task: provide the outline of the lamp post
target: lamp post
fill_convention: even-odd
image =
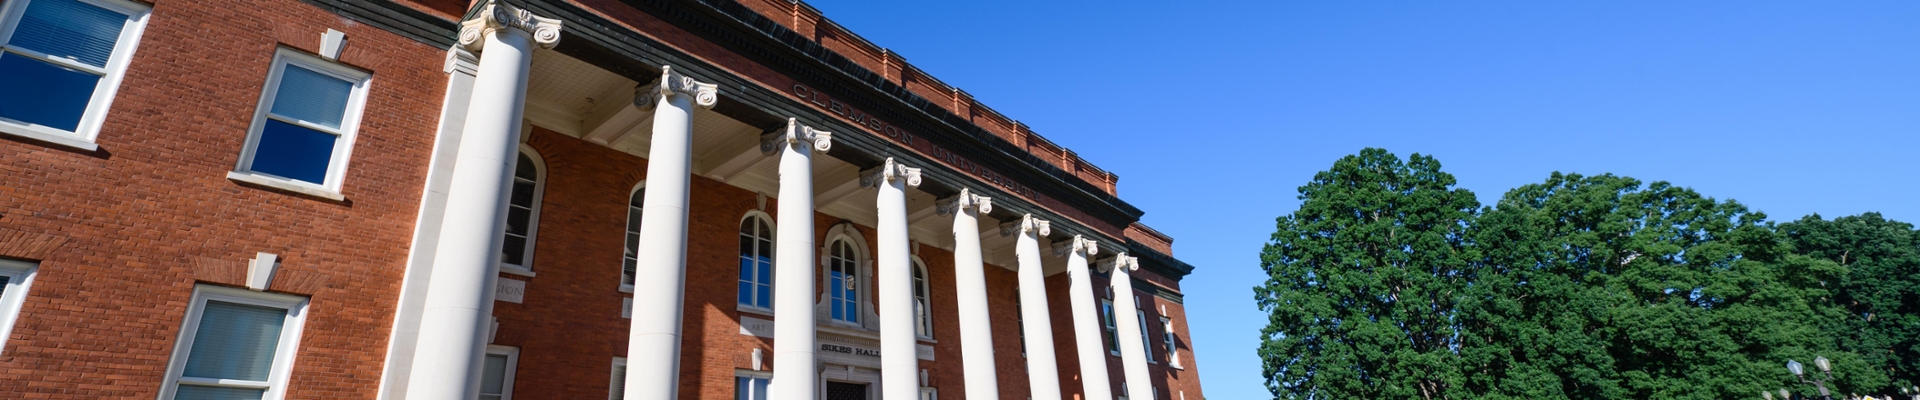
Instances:
[[[1831,366],[1829,360],[1822,356],[1814,360],[1815,366],[1824,374],[1824,378],[1820,376],[1816,376],[1814,380],[1810,380],[1805,376],[1803,364],[1791,359],[1787,362],[1787,367],[1791,373],[1795,375],[1802,383],[1810,383],[1816,386],[1822,398],[1827,400],[1831,400],[1831,394],[1824,384],[1832,379]]]

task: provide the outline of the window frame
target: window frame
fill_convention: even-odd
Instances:
[[[637,239],[640,227],[632,223],[644,216],[644,192],[647,181],[641,179],[630,192],[627,207],[628,219],[626,220],[627,230],[622,234],[633,234],[636,238],[633,247],[626,247],[626,239],[623,235],[623,252],[620,269],[621,276],[618,290],[623,293],[633,293],[635,285],[626,282],[630,280],[637,281],[638,270],[638,244]],[[625,269],[626,257],[630,254],[635,258],[635,270],[630,279]],[[633,206],[634,197],[640,197],[642,206],[638,207]],[[641,213],[641,216],[635,216],[634,213]]]
[[[500,400],[511,400],[513,397],[513,389],[515,377],[517,370],[518,355],[520,351],[518,347],[489,344],[486,349],[485,355],[503,355],[507,359],[502,378],[502,391]],[[484,366],[482,370],[484,374]],[[485,379],[483,375],[482,380]]]
[[[1141,336],[1141,346],[1145,355],[1146,361],[1150,364],[1157,364],[1153,356],[1150,343],[1150,332],[1148,329],[1146,314],[1140,304],[1139,298],[1136,294],[1134,301],[1136,308],[1136,316],[1138,321]]]
[[[255,388],[265,388],[261,400],[278,400],[284,397],[301,338],[309,299],[305,297],[251,291],[237,288],[201,284],[195,287],[168,363],[159,400],[173,400],[180,385],[191,385]],[[249,381],[187,377],[182,377],[208,301],[217,301],[230,303],[283,309],[287,311],[267,381]]]
[[[1107,351],[1110,356],[1117,357],[1121,355],[1118,342],[1119,338],[1117,330],[1117,318],[1113,304],[1112,299],[1100,299],[1101,315],[1101,320],[1103,328],[1106,334],[1102,337],[1107,343]]]
[[[372,74],[290,48],[282,47],[275,50],[275,54],[251,120],[241,154],[228,178],[338,200],[348,168],[371,83]],[[253,170],[265,126],[269,119],[338,136],[330,158],[325,178],[318,184]],[[296,66],[353,84],[340,126],[337,130],[287,117],[279,117],[271,112],[283,79],[285,70],[291,66]]]
[[[106,115],[125,75],[152,11],[151,7],[127,0],[75,0],[79,2],[127,15],[127,21],[123,26],[112,53],[104,67],[95,67],[77,62],[51,57],[33,50],[17,49],[8,45],[26,10],[26,6],[34,0],[9,0],[0,5],[0,53],[10,53],[68,68],[80,70],[103,77],[96,85],[78,124],[72,132],[0,117],[0,134],[10,134],[48,143],[90,151],[97,150],[97,138]]]
[[[765,226],[770,236],[765,238],[754,237],[756,240],[765,239],[769,244],[770,254],[765,254],[769,263],[768,270],[777,275],[777,268],[774,264],[774,258],[777,253],[777,229],[772,218],[767,213],[757,210],[750,210],[743,215],[736,226],[744,225],[750,221],[757,221]],[[736,305],[738,310],[771,316],[774,315],[773,298],[766,299],[769,306],[763,307],[751,304],[738,302],[738,293],[736,293]],[[774,276],[767,276],[768,282],[753,281],[753,284],[758,285],[763,283],[769,287],[769,296],[773,297],[778,289],[774,281]],[[746,249],[739,249],[741,253],[739,258],[744,258]],[[736,283],[742,282],[736,278]]]
[[[1168,365],[1173,368],[1179,369],[1183,369],[1179,356],[1176,337],[1173,328],[1172,319],[1162,315],[1160,318],[1163,328],[1163,344],[1166,348],[1166,352],[1168,359]]]
[[[916,303],[915,316],[916,339],[927,340],[934,340],[930,283],[931,277],[925,263],[915,256],[910,259],[911,274],[915,291],[913,296]]]
[[[627,362],[626,357],[613,357],[610,369],[610,377],[608,397],[609,400],[623,400],[625,391],[625,381]],[[614,390],[616,386],[620,389],[618,397],[616,396]]]
[[[548,172],[544,159],[537,150],[522,142],[515,154],[515,163],[508,168],[510,174],[517,170],[518,156],[524,154],[532,162],[535,169],[534,191],[529,209],[528,227],[522,255],[522,264],[510,264],[502,257],[498,262],[500,272],[530,277],[536,276],[532,266],[535,255],[537,236],[544,197],[545,186],[548,180]],[[502,247],[506,245],[507,223],[512,205],[512,180],[518,177],[511,177],[508,183],[506,194],[507,207],[502,209],[500,238]],[[636,280],[638,270],[636,266]]]
[[[4,354],[6,343],[11,334],[12,328],[19,319],[24,302],[39,267],[39,263],[6,259],[0,259],[0,275],[8,278],[6,284],[0,287],[0,355]]]
[[[841,235],[828,240],[827,251],[824,256],[821,277],[830,280],[835,256],[831,253],[836,246],[844,242],[853,257],[849,259],[847,266],[854,278],[855,286],[852,291],[854,295],[853,299],[841,299],[834,296],[841,294],[831,290],[831,282],[823,282],[828,307],[827,318],[831,324],[860,328],[864,328],[867,319],[864,313],[866,308],[864,302],[865,298],[866,278],[862,267],[865,262],[865,255],[862,251],[862,246],[856,245],[852,237]],[[850,321],[832,316],[830,312],[833,302],[851,302],[855,308],[849,314],[854,316],[854,320]]]
[[[739,391],[738,387],[740,378],[744,378],[761,380],[765,380],[769,381],[769,392],[771,392],[771,380],[774,376],[772,372],[768,371],[759,371],[740,369],[735,369],[734,375],[735,379],[735,386],[734,399],[740,399],[742,395]],[[774,398],[768,394],[767,398]],[[749,396],[748,399],[754,398]]]

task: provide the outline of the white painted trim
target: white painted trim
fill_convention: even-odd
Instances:
[[[763,239],[771,243],[768,254],[763,254],[769,262],[769,271],[774,270],[773,261],[777,252],[777,235],[778,229],[772,217],[766,212],[759,210],[749,210],[742,215],[736,226],[736,231],[751,220],[758,220],[766,225],[769,236]],[[754,305],[738,303],[738,293],[736,293],[736,303],[739,309],[764,314],[770,316],[774,315],[773,304],[773,298],[766,299],[769,307],[762,307]],[[768,276],[766,284],[771,288],[768,296],[773,297],[772,292],[779,290],[773,281],[774,276]],[[740,249],[736,253],[744,252],[745,249]],[[756,239],[760,239],[756,233]],[[760,283],[756,280],[755,285]]]
[[[38,264],[29,262],[0,259],[0,276],[4,276],[9,278],[4,288],[0,293],[0,355],[4,355],[6,342],[10,335],[12,328],[18,320],[25,298],[36,275]]]
[[[271,175],[250,172],[231,171],[226,175],[229,180],[263,186],[309,196],[336,201],[341,201],[346,198],[340,193],[315,186]]]
[[[1185,369],[1180,361],[1176,335],[1173,331],[1172,319],[1161,315],[1160,319],[1163,326],[1163,343],[1166,348],[1166,353],[1169,361],[1168,365],[1173,368],[1178,369]]]
[[[523,256],[524,265],[507,263],[503,258],[500,262],[500,270],[504,273],[533,277],[535,274],[531,267],[534,259],[541,211],[543,203],[545,186],[548,180],[546,163],[537,150],[524,143],[520,143],[516,154],[515,165],[508,170],[510,174],[517,171],[517,154],[525,154],[534,164],[536,176],[529,216],[528,228]],[[508,207],[502,210],[501,218],[503,230],[498,234],[502,236],[502,247],[504,244],[506,221],[511,209],[511,196],[512,184],[510,180],[507,186]]]
[[[324,192],[339,193],[345,176],[370,86],[371,74],[288,48],[278,48],[275,54],[249,127],[248,135],[234,170],[240,173],[277,178],[284,181],[284,185],[305,186]],[[269,118],[338,136],[322,182],[315,183],[296,180],[251,170],[264,127]],[[317,124],[274,115],[270,112],[287,65],[294,65],[352,83],[353,87],[339,129],[329,128]]]
[[[88,65],[85,69],[102,76],[75,130],[71,132],[0,118],[0,134],[11,134],[53,144],[89,151],[97,150],[96,138],[135,51],[151,10],[148,6],[125,0],[77,0],[84,3],[127,15],[128,19],[103,70],[97,70]],[[0,52],[12,52],[4,44],[9,42],[30,0],[10,0],[0,5]],[[35,59],[51,60],[43,56]]]
[[[507,359],[503,372],[502,381],[502,395],[501,400],[511,400],[513,397],[513,392],[514,382],[517,370],[518,355],[520,351],[518,347],[498,345],[491,345],[487,345],[486,354],[491,355],[504,355]]]
[[[609,384],[609,391],[608,396],[609,400],[623,400],[625,389],[624,381],[626,376],[624,369],[628,366],[626,357],[613,357],[611,367],[618,367],[620,371],[610,371],[620,373],[612,373]],[[623,397],[614,397],[612,392],[614,383],[611,379],[619,379],[622,390]]]
[[[924,314],[915,316],[920,320],[914,321],[916,327],[915,338],[920,341],[933,342],[933,310],[931,285],[932,277],[923,260],[917,254],[910,256],[910,267],[920,274],[923,279],[917,285],[919,290],[926,295],[926,302]],[[919,334],[918,328],[925,326],[926,334]],[[919,246],[913,246],[916,250]]]
[[[620,267],[621,278],[626,279],[624,267],[626,252],[636,252],[635,257],[636,269],[633,279],[637,280],[639,258],[637,252],[638,242],[634,243],[634,248],[627,248],[625,235],[630,231],[637,235],[640,227],[630,223],[636,219],[632,214],[636,211],[632,206],[633,196],[641,195],[641,191],[645,189],[647,181],[642,178],[629,193],[629,199],[623,208],[628,213],[625,219],[628,223],[622,237],[623,251]],[[619,283],[618,290],[623,293],[631,294],[634,290],[634,285],[630,283]]]
[[[815,304],[820,316],[825,317],[825,325],[847,327],[858,329],[871,330],[877,316],[873,315],[871,300],[872,294],[867,292],[871,282],[871,271],[872,255],[864,237],[850,222],[842,222],[830,228],[826,236],[825,245],[819,250],[818,275],[824,279],[830,275],[826,270],[832,255],[831,250],[835,242],[843,240],[849,242],[855,253],[856,285],[856,295],[861,297],[855,301],[859,308],[861,320],[856,323],[833,319],[831,315],[831,304],[826,303],[832,298],[831,282],[823,282],[819,299]]]
[[[297,351],[306,314],[307,298],[280,294],[254,292],[243,289],[218,286],[197,285],[190,301],[188,310],[175,344],[158,400],[172,400],[181,382],[245,386],[253,387],[263,384],[268,386],[262,400],[279,400],[283,398]],[[266,307],[287,309],[287,318],[282,328],[268,380],[263,382],[236,381],[232,380],[181,378],[206,304],[210,300]]]

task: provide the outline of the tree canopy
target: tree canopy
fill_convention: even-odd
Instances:
[[[1764,389],[1807,390],[1782,366],[1789,358],[1807,362],[1820,355],[1833,361],[1834,393],[1891,393],[1896,384],[1913,384],[1920,362],[1920,235],[1911,226],[1870,214],[1827,221],[1816,215],[1780,225],[1734,201],[1720,201],[1680,186],[1611,175],[1553,174],[1543,182],[1515,188],[1484,210],[1433,158],[1416,154],[1404,161],[1383,149],[1367,149],[1339,160],[1300,189],[1300,209],[1279,219],[1260,260],[1270,279],[1254,289],[1256,302],[1270,317],[1259,351],[1268,385],[1277,398],[1457,398],[1526,399],[1571,398],[1696,399],[1751,398]]]

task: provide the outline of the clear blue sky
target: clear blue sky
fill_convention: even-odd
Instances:
[[[1268,398],[1254,353],[1265,318],[1253,305],[1251,287],[1265,279],[1256,258],[1277,217],[1297,209],[1296,189],[1337,158],[1370,146],[1435,155],[1461,183],[1489,204],[1509,188],[1543,180],[1550,172],[1608,173],[1673,182],[1721,199],[1736,199],[1781,221],[1816,212],[1828,217],[1878,211],[1898,220],[1920,223],[1920,219],[1920,2],[1509,2],[925,1],[866,2],[809,0],[829,17],[1120,176],[1121,197],[1147,211],[1144,222],[1176,238],[1175,255],[1199,268],[1183,283],[1203,384],[1210,399]]]

